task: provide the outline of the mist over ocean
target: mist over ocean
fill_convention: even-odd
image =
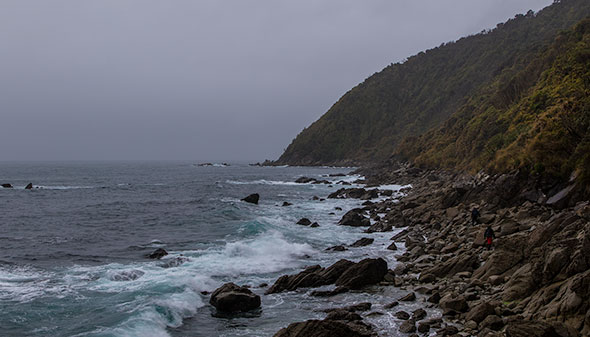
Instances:
[[[3,253],[0,259],[0,325],[5,336],[270,336],[291,322],[324,317],[320,309],[368,301],[373,302],[375,309],[400,297],[399,289],[393,288],[338,295],[327,301],[308,296],[310,289],[262,296],[262,309],[256,312],[226,317],[217,315],[206,294],[226,282],[249,285],[255,293],[262,295],[266,289],[258,286],[263,283],[273,284],[280,275],[298,272],[304,267],[317,264],[327,266],[342,258],[357,261],[366,257],[382,256],[394,232],[371,234],[376,240],[373,245],[340,252],[324,251],[330,246],[351,243],[364,236],[361,229],[336,225],[347,210],[360,205],[360,200],[340,199],[312,200],[314,196],[323,198],[342,186],[335,183],[341,180],[353,183],[359,176],[329,177],[332,173],[348,173],[348,168],[253,167],[242,165],[201,167],[189,162],[122,163],[0,163],[0,178],[15,185],[13,189],[0,189],[0,243]],[[384,336],[397,334],[397,324],[385,310],[385,315],[368,318]],[[334,184],[297,184],[293,181],[301,176],[332,180]],[[158,248],[165,248],[170,254],[160,260],[150,260],[144,256]],[[260,193],[260,205],[249,204],[239,200],[251,193]],[[321,224],[318,228],[300,226],[295,223],[304,216]],[[385,256],[391,269],[395,266],[395,260],[393,251]],[[37,187],[32,190],[23,189],[30,181]],[[292,206],[282,207],[283,201],[291,202]]]

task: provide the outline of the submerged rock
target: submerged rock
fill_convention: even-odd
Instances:
[[[162,248],[159,248],[150,254],[146,256],[149,258],[152,259],[160,259],[164,256],[168,255],[168,252]]]
[[[236,312],[253,310],[259,308],[261,304],[260,296],[253,293],[246,287],[241,287],[233,283],[227,283],[213,292],[210,299],[210,304],[214,306],[218,310],[224,312]]]
[[[247,203],[258,204],[259,198],[260,197],[258,193],[254,193],[240,200],[247,202]]]
[[[289,202],[284,201],[286,202],[283,202],[282,206],[284,207],[289,206],[290,206],[293,204]]]
[[[13,187],[12,185],[8,183],[5,183],[1,185],[3,188],[13,188]]]

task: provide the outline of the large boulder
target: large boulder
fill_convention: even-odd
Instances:
[[[351,266],[343,272],[339,278],[334,282],[338,286],[343,286],[352,289],[361,289],[363,286],[375,284],[381,282],[387,273],[387,262],[381,258],[376,259],[365,259]]]
[[[338,320],[310,320],[303,322],[299,322],[293,323],[277,332],[273,337],[370,337],[375,335],[368,326],[361,323],[354,323]]]
[[[465,321],[469,321],[472,320],[479,324],[481,322],[489,315],[491,315],[495,314],[495,308],[489,303],[485,301],[474,307],[468,312],[466,316]]]
[[[449,294],[440,299],[439,306],[444,310],[451,310],[457,312],[464,312],[468,311],[469,307],[465,297],[461,296],[456,296]]]
[[[258,193],[254,193],[240,200],[247,202],[247,203],[258,204],[259,199],[260,197]]]
[[[349,211],[343,216],[339,222],[339,225],[358,227],[369,227],[371,224],[369,219],[362,214],[362,209],[353,209]]]
[[[260,296],[253,293],[246,287],[241,287],[233,283],[227,283],[213,292],[210,299],[210,303],[219,311],[226,312],[236,312],[253,310],[259,308],[261,304]]]

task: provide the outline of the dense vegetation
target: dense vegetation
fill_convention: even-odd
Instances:
[[[479,94],[472,96],[463,107],[441,126],[417,138],[407,138],[397,152],[421,165],[472,170],[485,169],[502,172],[518,168],[524,168],[534,174],[543,174],[567,180],[573,171],[590,183],[590,19],[585,19],[572,30],[556,35],[553,45],[526,62],[525,68],[518,61],[512,69],[481,90]]]
[[[526,121],[513,125],[509,114],[518,115],[517,103],[534,86],[544,69],[557,55],[534,58],[544,51],[560,31],[568,29],[590,14],[590,0],[561,0],[537,13],[530,12],[516,17],[490,31],[467,37],[418,54],[399,64],[393,64],[370,77],[344,95],[324,116],[300,133],[276,163],[283,164],[313,165],[376,161],[388,158],[404,138],[418,136],[444,123],[448,127],[459,128],[468,124],[474,134],[461,140],[467,142],[479,139],[480,143],[469,151],[448,148],[446,154],[461,156],[478,154],[476,161],[468,161],[468,168],[474,168],[494,157],[494,168],[501,169],[525,162],[541,163],[543,158],[538,157],[514,158],[515,145],[509,146],[532,125]],[[432,143],[422,136],[417,147],[410,147],[407,140],[400,153],[417,157],[421,163],[455,167],[465,164],[463,159],[443,160],[442,156],[427,149],[432,146],[439,150],[448,141],[453,141],[453,135],[444,136],[439,129]],[[533,110],[546,112],[549,107],[556,104],[554,92],[550,90],[530,101]],[[538,146],[558,145],[547,139],[534,143]],[[489,112],[472,122],[471,118],[482,111]],[[496,115],[501,110],[507,115],[499,121]],[[539,165],[553,168],[554,164],[547,162]],[[485,151],[489,156],[478,156]],[[421,151],[429,152],[418,156]],[[548,73],[543,78],[549,80]],[[571,109],[579,108],[572,104]],[[558,133],[551,136],[559,138]],[[494,151],[499,151],[497,158]]]

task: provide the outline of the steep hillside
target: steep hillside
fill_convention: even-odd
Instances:
[[[474,96],[443,125],[417,138],[409,138],[401,145],[398,153],[421,165],[475,171],[483,168],[493,172],[504,172],[514,169],[523,169],[534,174],[544,174],[564,180],[573,172],[577,172],[580,178],[590,182],[590,19],[586,19],[569,31],[558,34],[552,46],[529,61],[528,66],[511,76],[501,76]]]
[[[370,77],[347,93],[322,117],[299,134],[278,160],[277,164],[312,165],[372,162],[387,158],[393,153],[395,147],[404,137],[420,135],[431,128],[438,126],[463,105],[468,98],[478,92],[481,87],[501,75],[508,76],[507,72],[514,72],[532,56],[543,50],[559,31],[566,29],[590,14],[590,0],[561,0],[535,14],[531,12],[516,17],[490,31],[467,37],[414,56],[400,64],[393,64]]]

